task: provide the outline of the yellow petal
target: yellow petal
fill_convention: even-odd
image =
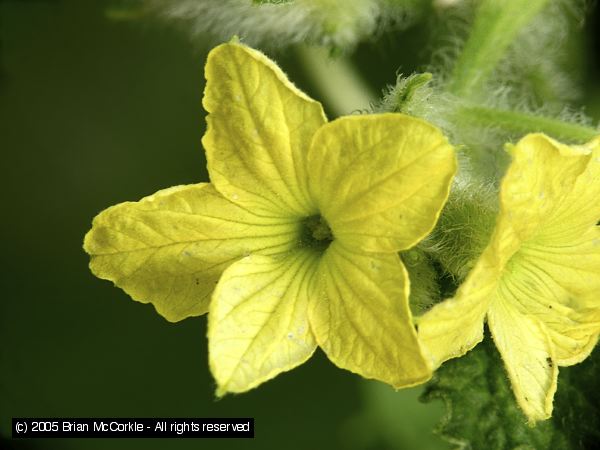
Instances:
[[[600,138],[584,146],[565,146],[541,134],[527,135],[511,149],[513,160],[503,180],[500,195],[500,212],[490,242],[454,298],[435,307],[419,320],[419,335],[435,364],[459,355],[481,339],[481,325],[484,311],[488,310],[488,319],[493,336],[506,364],[518,402],[531,421],[549,418],[552,408],[552,400],[556,387],[557,366],[575,364],[588,356],[598,339],[600,331],[600,230],[597,225],[600,215]]]
[[[310,189],[319,206],[319,210],[331,227],[335,237],[354,247],[359,247],[367,251],[391,252],[410,248],[431,231],[447,198],[451,181],[456,170],[456,163],[453,149],[439,130],[424,121],[400,114],[381,114],[343,117],[324,126],[317,131],[308,156]]]
[[[297,225],[277,219],[259,217],[226,200],[209,183],[168,188],[136,202],[121,203],[105,210],[94,219],[92,228],[85,237],[84,249],[91,256],[90,269],[99,278],[110,280],[127,292],[133,299],[145,303],[152,303],[160,314],[172,322],[207,312],[210,296],[220,275],[226,267],[245,254],[258,251],[268,254],[284,251],[294,245]]]
[[[512,274],[502,277],[510,287],[513,294],[515,307],[521,314],[536,317],[543,325],[553,342],[557,364],[562,366],[574,364],[586,358],[592,350],[600,331],[600,308],[598,294],[600,292],[599,273],[592,270],[600,270],[600,255],[585,256],[585,252],[577,253],[577,247],[569,248],[575,254],[563,253],[561,262],[560,249],[556,254],[552,254],[554,249],[533,249],[530,243],[523,245],[520,251],[511,261],[508,271]],[[589,271],[580,269],[585,265],[590,266]]]
[[[421,352],[408,305],[408,280],[405,269],[397,254],[365,254],[351,251],[338,242],[333,242],[324,255],[320,265],[319,296],[311,299],[309,309],[310,322],[318,342],[333,363],[367,378],[383,381],[397,388],[418,384],[430,378],[431,372]]]
[[[306,156],[312,136],[326,121],[321,105],[298,90],[278,67],[262,53],[239,44],[222,44],[209,53],[205,71],[207,81],[203,102],[204,108],[210,113],[207,117],[208,129],[202,141],[206,151],[209,172],[212,183],[225,197],[258,213],[282,215],[307,216],[317,212],[306,188],[307,175]]]
[[[600,217],[600,137],[584,146],[565,146],[539,133],[524,138],[512,149],[513,161],[502,184],[501,206],[506,219],[506,229],[519,244],[519,248],[510,261],[507,272],[511,274],[510,281],[521,302],[514,306],[523,314],[534,316],[543,324],[553,342],[557,364],[570,365],[581,361],[589,354],[600,332],[600,230],[596,225]]]
[[[486,248],[465,280],[459,287],[454,298],[446,300],[438,304],[417,319],[419,338],[433,367],[437,367],[449,359],[462,356],[483,340],[483,326],[486,313],[497,289],[497,284],[503,268],[510,255],[512,255],[518,247],[514,240],[503,231],[502,218],[499,218],[497,225],[492,235],[490,243]]]
[[[480,278],[468,278],[454,298],[446,300],[438,304],[417,319],[419,340],[424,348],[424,352],[433,368],[437,368],[446,360],[464,355],[483,339],[484,320],[490,303],[490,296],[495,287],[495,279],[484,276]]]
[[[278,259],[255,255],[244,258],[231,266],[224,272],[214,293],[210,309],[208,329],[210,369],[218,384],[217,396],[230,392],[243,392],[253,388],[283,372],[300,365],[310,357],[317,346],[308,322],[307,309],[309,298],[314,295],[314,285],[315,271],[318,265],[318,254],[310,250],[298,250]]]
[[[547,419],[551,416],[553,397],[557,387],[558,370],[554,355],[552,342],[545,331],[545,327],[536,319],[522,314],[514,309],[514,305],[517,299],[512,296],[509,289],[501,285],[498,299],[494,302],[488,314],[488,323],[496,345],[505,364],[517,402],[531,422]]]
[[[554,246],[567,244],[595,225],[600,219],[600,204],[597,200],[600,195],[600,137],[585,146],[567,146],[541,134],[531,134],[522,139],[511,151],[513,160],[503,180],[501,194],[501,208],[516,237],[523,242],[532,239],[539,243],[547,243]]]

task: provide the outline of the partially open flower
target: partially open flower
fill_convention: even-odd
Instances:
[[[532,134],[523,138],[511,151],[513,160],[503,181],[500,194],[500,212],[489,244],[454,297],[437,305],[419,320],[419,336],[435,368],[450,358],[461,356],[482,340],[485,318],[506,366],[518,403],[531,421],[549,418],[552,412],[552,403],[557,384],[558,367],[578,363],[587,357],[596,343],[600,332],[600,229],[597,225],[600,218],[600,137],[583,146],[566,146],[542,134]]]

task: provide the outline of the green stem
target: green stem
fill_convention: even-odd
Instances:
[[[572,142],[587,142],[600,134],[600,130],[578,124],[565,122],[556,119],[520,112],[475,106],[461,106],[456,111],[455,116],[459,123],[467,123],[478,126],[499,128],[512,134],[521,135],[533,132],[542,132],[557,139]]]
[[[326,49],[314,47],[301,46],[296,50],[310,80],[316,85],[320,95],[335,115],[339,116],[366,109],[378,98],[365,83],[351,62],[343,56],[331,57]]]
[[[478,96],[479,91],[504,56],[508,48],[525,25],[547,4],[549,0],[481,0],[470,34],[454,66],[448,86],[449,91],[458,96],[474,98]]]

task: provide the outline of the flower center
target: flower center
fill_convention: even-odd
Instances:
[[[300,241],[301,246],[313,248],[317,250],[324,251],[334,239],[333,233],[325,219],[320,215],[316,215],[306,218],[303,223]]]

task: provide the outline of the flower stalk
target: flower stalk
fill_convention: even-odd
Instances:
[[[530,0],[526,2],[519,0],[482,0],[478,7],[470,34],[453,68],[448,85],[448,91],[462,98],[479,98],[483,87],[506,53],[510,45],[522,30],[543,8],[549,0]]]
[[[566,122],[558,119],[537,115],[530,113],[467,104],[457,108],[454,115],[462,125],[473,126],[484,128],[496,128],[507,132],[512,135],[519,136],[533,132],[542,132],[560,140],[576,143],[588,142],[600,132],[595,128],[575,123]]]
[[[342,55],[331,57],[330,52],[323,48],[308,46],[298,46],[296,51],[307,76],[315,86],[325,103],[335,115],[339,116],[368,108],[373,103],[377,97],[370,87],[366,84],[350,60]]]

